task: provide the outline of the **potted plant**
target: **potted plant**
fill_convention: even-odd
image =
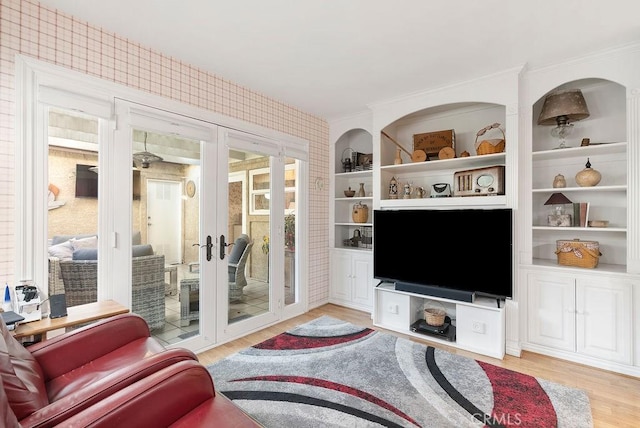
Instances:
[[[295,214],[290,214],[285,216],[284,237],[285,248],[292,251],[295,250]]]

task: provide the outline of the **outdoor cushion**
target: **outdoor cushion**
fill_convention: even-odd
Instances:
[[[247,235],[243,234],[235,240],[235,242],[230,253],[228,263],[237,264],[239,261],[249,241]]]
[[[137,257],[154,255],[153,249],[151,245],[150,244],[146,244],[144,245],[133,245],[132,250],[132,257]]]
[[[50,246],[48,249],[48,253],[50,257],[55,257],[61,260],[72,260],[73,253],[74,249],[69,241],[66,241],[59,244]]]
[[[81,248],[97,248],[98,243],[98,239],[95,235],[93,236],[79,239],[73,238],[69,240],[74,250]]]
[[[75,260],[97,260],[97,252],[98,252],[97,248],[80,248],[74,251],[73,250],[73,255],[72,259]]]
[[[53,237],[51,241],[51,245],[55,245],[60,244],[64,242],[66,242],[73,238],[78,239],[86,238],[94,236],[96,236],[96,234],[82,234],[80,235],[58,235]]]

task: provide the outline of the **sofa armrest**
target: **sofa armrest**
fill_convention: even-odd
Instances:
[[[109,427],[118,426],[124,421],[130,426],[183,426],[260,427],[256,422],[228,400],[221,400],[216,396],[212,379],[206,368],[196,361],[183,361],[165,368],[111,395],[99,403],[84,410],[66,421],[65,426],[76,426]],[[153,412],[144,410],[154,408]]]
[[[98,378],[90,385],[70,393],[64,397],[31,414],[19,422],[22,428],[31,427],[53,426],[64,422],[72,416],[93,405],[98,403],[118,391],[146,378],[152,374],[181,361],[197,361],[197,356],[189,350],[181,348],[173,348],[151,356],[117,371]]]
[[[141,339],[145,339],[150,337],[149,327],[143,318],[135,314],[127,313],[101,320],[89,325],[53,338],[32,345],[27,348],[36,359],[41,367],[46,380],[57,377],[119,348],[128,343]]]

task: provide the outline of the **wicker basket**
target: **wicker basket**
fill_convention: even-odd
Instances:
[[[558,240],[556,253],[558,261],[560,265],[588,268],[593,268],[597,267],[601,253],[599,250],[599,243],[596,241],[581,241],[576,239],[574,240]]]
[[[446,313],[444,309],[430,307],[424,309],[424,317],[427,324],[431,326],[441,326],[444,324]]]
[[[369,212],[368,208],[366,204],[362,204],[362,201],[353,206],[352,218],[355,223],[366,223],[368,219]]]
[[[475,146],[477,155],[483,155],[504,152],[505,148],[505,140],[506,138],[504,132],[500,127],[500,123],[495,123],[484,128],[477,132],[476,137]],[[483,136],[488,131],[493,129],[498,129],[502,135],[502,139],[486,139],[478,142],[479,137]]]

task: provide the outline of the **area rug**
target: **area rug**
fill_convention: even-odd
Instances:
[[[218,391],[226,396],[266,427],[503,427],[592,427],[590,404],[585,392],[492,365],[330,317],[323,316],[237,353],[208,367]]]

